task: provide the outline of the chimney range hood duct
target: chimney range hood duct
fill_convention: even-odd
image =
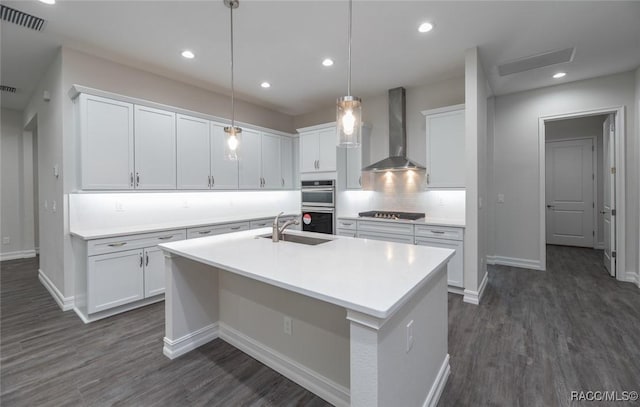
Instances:
[[[424,167],[410,160],[406,156],[406,102],[405,89],[401,87],[389,89],[389,157],[363,168],[363,171],[387,171],[410,170],[425,170]]]

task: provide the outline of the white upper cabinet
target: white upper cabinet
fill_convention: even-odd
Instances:
[[[216,123],[211,123],[211,185],[213,189],[218,189],[229,190],[238,189],[239,167],[237,160],[230,160],[225,156],[226,134],[224,131],[224,126]]]
[[[465,117],[464,104],[422,112],[426,117],[426,130],[427,188],[465,188]]]
[[[239,139],[240,143],[238,148],[239,168],[239,189],[261,189],[263,184],[261,173],[261,134],[253,130],[243,129]]]
[[[283,183],[281,165],[281,155],[280,136],[264,133],[261,135],[261,164],[262,188],[267,189],[282,189]]]
[[[110,189],[126,190],[134,188],[134,117],[132,104],[90,95],[82,94],[78,98],[76,106],[79,118],[81,158],[81,188],[87,190]]]
[[[319,129],[311,129],[307,131],[300,129],[300,172],[305,173],[336,171],[336,126],[332,124],[327,127]]]
[[[210,170],[211,172],[210,122],[206,120],[178,114],[176,118],[177,162],[177,189],[209,189],[211,186]]]
[[[293,189],[293,158],[293,139],[289,137],[283,137],[280,139],[281,159],[281,178],[282,176],[281,188],[286,189]]]
[[[175,113],[163,110],[136,105],[135,110],[135,179],[137,189],[176,189],[176,117]]]

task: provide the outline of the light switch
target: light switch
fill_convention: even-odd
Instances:
[[[504,194],[500,194],[502,193],[498,194],[497,202],[499,203],[503,203],[505,202],[505,198]]]
[[[406,326],[406,351],[407,353],[411,350],[414,343],[414,331],[413,326],[414,322],[412,319]]]

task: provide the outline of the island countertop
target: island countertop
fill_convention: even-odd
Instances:
[[[259,236],[271,233],[271,227],[228,234],[174,242],[159,245],[164,251],[291,291],[382,319],[389,318],[438,272],[454,254],[454,250],[434,247],[412,245],[289,230],[285,233],[330,239],[332,241],[313,246],[284,241],[275,243]]]

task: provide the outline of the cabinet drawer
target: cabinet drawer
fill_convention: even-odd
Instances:
[[[357,220],[339,219],[337,221],[337,229],[342,229],[353,230],[353,231],[357,230]]]
[[[358,231],[367,231],[379,233],[388,233],[404,235],[410,235],[412,238],[414,233],[412,224],[398,223],[385,222],[375,221],[357,221],[357,227]]]
[[[414,244],[414,240],[413,235],[407,236],[409,235],[400,235],[388,234],[372,232],[357,231],[357,238],[376,240],[400,243],[410,244]]]
[[[149,233],[101,239],[91,240],[88,242],[87,249],[88,256],[117,252],[127,250],[138,249],[148,247],[153,247],[159,244],[175,241],[183,240],[187,237],[184,229],[159,232]]]
[[[353,237],[354,239],[357,235],[357,233],[355,230],[347,229],[337,229],[336,234],[336,235],[341,236]]]
[[[209,236],[236,232],[250,229],[250,222],[238,222],[236,223],[231,223],[216,225],[193,228],[187,229],[187,238],[190,239]]]
[[[254,220],[250,222],[250,227],[251,229],[255,229],[267,227],[271,227],[273,223],[274,218],[268,218],[264,219]],[[283,223],[283,219],[279,219],[281,224]]]
[[[434,238],[454,240],[463,240],[463,229],[461,228],[449,227],[441,226],[419,225],[415,225],[415,233],[416,237],[421,237]]]

